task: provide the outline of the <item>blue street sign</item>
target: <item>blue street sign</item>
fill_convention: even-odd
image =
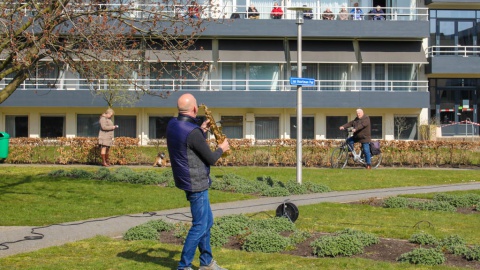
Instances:
[[[290,77],[290,84],[293,85],[310,86],[314,86],[315,84],[315,79],[311,78],[304,78]]]

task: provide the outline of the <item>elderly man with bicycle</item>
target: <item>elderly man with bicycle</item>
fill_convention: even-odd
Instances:
[[[359,142],[362,144],[363,153],[365,154],[366,169],[371,169],[371,154],[370,150],[371,134],[371,130],[370,119],[368,115],[365,115],[362,109],[357,109],[356,112],[357,116],[354,120],[347,123],[339,127],[340,130],[344,130],[348,128],[352,128],[353,135],[346,140],[349,146],[350,152],[354,147],[354,143]]]

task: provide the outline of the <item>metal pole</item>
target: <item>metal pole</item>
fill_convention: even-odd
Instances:
[[[303,127],[302,126],[302,86],[297,84],[297,183],[302,184],[302,132]],[[296,13],[297,21],[297,77],[302,79],[302,30],[303,16],[303,12],[298,9]]]

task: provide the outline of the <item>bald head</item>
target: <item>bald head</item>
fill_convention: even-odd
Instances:
[[[358,118],[362,118],[364,114],[363,110],[361,109],[357,109],[356,111]]]
[[[179,97],[179,98],[177,102],[177,106],[179,113],[189,115],[195,117],[196,117],[197,109],[197,104],[196,100],[192,94],[184,94]]]

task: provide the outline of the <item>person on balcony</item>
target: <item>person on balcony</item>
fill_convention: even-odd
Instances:
[[[341,20],[348,20],[349,18],[349,14],[345,6],[346,5],[342,5],[338,15],[338,19]]]
[[[271,17],[274,19],[281,19],[283,15],[283,11],[281,7],[279,6],[277,2],[274,2],[274,7],[272,9],[271,13]]]
[[[334,20],[335,18],[335,16],[329,7],[328,6],[324,12],[323,11],[322,18],[324,20]]]
[[[372,20],[385,20],[384,14],[385,14],[383,10],[382,10],[380,5],[376,5],[378,6],[369,13],[372,15]]]
[[[363,12],[361,8],[360,10],[358,3],[356,3],[355,2],[354,7],[350,12],[352,20],[363,20]]]
[[[252,3],[248,8],[247,13],[247,17],[250,19],[259,19],[259,15],[260,15],[258,11],[254,5]]]
[[[309,20],[313,19],[313,13],[312,9],[307,9],[309,10],[304,10],[303,13],[303,18]],[[303,7],[307,7],[307,5],[303,5]]]
[[[188,8],[188,17],[190,18],[199,19],[200,17],[200,9],[198,4],[194,1],[193,0]]]

